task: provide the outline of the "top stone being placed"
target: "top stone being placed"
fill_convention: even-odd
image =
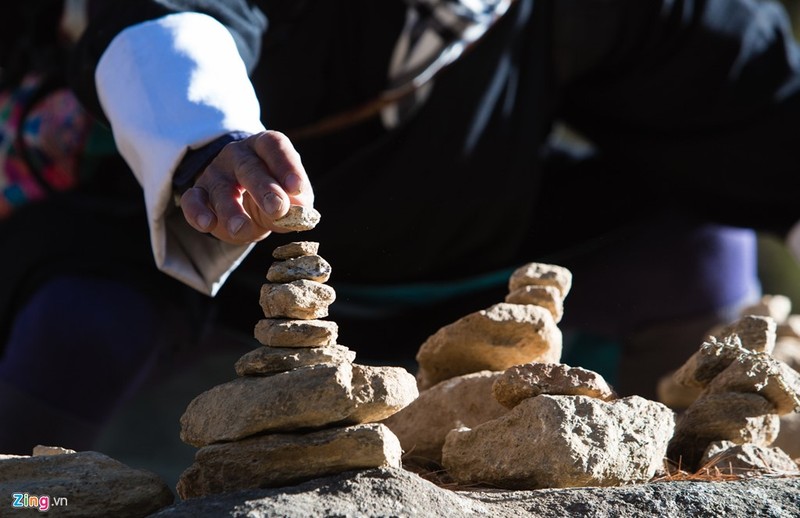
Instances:
[[[293,231],[306,231],[315,228],[321,218],[320,213],[313,208],[296,205],[292,205],[289,209],[286,215],[274,221],[274,225],[282,229]]]

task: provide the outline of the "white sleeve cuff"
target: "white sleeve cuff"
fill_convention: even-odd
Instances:
[[[117,148],[143,187],[149,222],[153,252],[158,268],[200,291],[214,295],[252,247],[228,245],[192,229],[174,207],[172,200],[172,179],[174,171],[188,149],[197,148],[229,132],[238,131],[257,133],[265,129],[260,120],[259,103],[231,34],[221,23],[207,15],[189,12],[174,14],[127,28],[114,38],[100,59],[95,76],[99,100],[112,128]]]

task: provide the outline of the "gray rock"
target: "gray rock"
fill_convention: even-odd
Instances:
[[[416,358],[419,366],[417,379],[421,391],[444,380],[461,375],[484,370],[501,371],[516,365],[532,362],[543,362],[558,363],[562,347],[562,336],[549,311],[539,306],[498,303],[489,308],[468,315],[440,329],[426,340],[419,349]]]
[[[772,404],[764,398],[756,394],[730,393],[703,394],[679,416],[668,450],[668,457],[682,466],[686,470],[693,471],[697,469],[703,453],[711,443],[720,440],[727,440],[739,444],[747,442],[768,446],[775,440],[779,431],[779,419]]]
[[[528,263],[516,269],[511,275],[509,279],[509,292],[513,292],[522,287],[528,285],[543,286],[551,286],[555,287],[559,290],[562,299],[566,298],[571,288],[572,282],[572,274],[567,268],[556,265],[541,263]]]
[[[525,399],[543,394],[558,395],[580,395],[597,398],[607,401],[616,399],[617,395],[600,374],[580,367],[571,367],[565,364],[541,363],[530,363],[511,367],[502,373],[496,380],[492,389],[494,396],[500,404],[511,409]]]
[[[259,320],[256,325],[254,331],[255,338],[264,345],[275,347],[313,347],[326,346],[335,344],[338,338],[338,326],[336,322],[324,320],[293,320],[268,318]]]
[[[343,363],[351,363],[355,360],[356,354],[340,344],[322,347],[287,348],[269,347],[260,347],[243,355],[234,365],[235,370],[238,376],[264,376],[292,370],[297,368],[318,365],[337,365]]]
[[[12,495],[18,493],[36,496],[46,496],[50,512],[53,516],[98,517],[145,517],[173,503],[174,495],[164,482],[154,473],[130,467],[98,452],[87,451],[78,453],[0,459],[0,492],[3,496],[2,516],[33,516],[22,509],[14,509]]]
[[[306,279],[322,283],[325,283],[330,277],[332,269],[329,263],[323,258],[318,255],[308,255],[276,262],[271,265],[267,273],[267,280],[273,283],[283,283]]]
[[[273,258],[280,260],[290,259],[307,255],[314,255],[318,253],[319,243],[310,241],[295,241],[275,248],[272,254]]]
[[[442,463],[454,480],[462,484],[483,483],[498,487],[517,489],[553,487],[606,486],[646,482],[661,468],[674,425],[673,413],[663,404],[634,396],[608,402],[584,396],[559,396],[541,395],[523,401],[504,416],[470,429],[464,428],[451,431],[447,436],[442,452]]]
[[[557,287],[553,286],[545,286],[525,285],[509,293],[505,298],[505,302],[516,304],[531,304],[547,308],[556,323],[560,322],[563,316],[563,297]]]
[[[473,427],[503,415],[509,411],[497,402],[492,395],[492,384],[502,372],[482,371],[452,378],[439,383],[420,393],[418,398],[400,411],[383,421],[398,437],[405,453],[404,459],[421,465],[440,464],[442,447],[448,432],[461,426]]]
[[[274,226],[280,229],[292,231],[306,231],[315,228],[321,218],[320,213],[314,208],[296,205],[292,205],[289,209],[286,215],[273,221]]]
[[[303,483],[289,488],[255,490],[184,501],[155,514],[153,518],[269,518],[279,516],[286,518],[331,517],[373,518],[392,516],[400,517],[467,518],[482,516],[501,518],[542,517],[597,518],[614,517],[637,518],[667,517],[674,518],[752,518],[756,517],[793,518],[800,515],[800,478],[759,478],[721,483],[678,481],[605,488],[545,489],[530,491],[510,491],[461,488],[456,492],[438,486],[413,473],[400,469],[385,468],[344,473]]]
[[[287,486],[306,480],[350,470],[383,467],[400,468],[402,451],[399,442],[389,429],[380,424],[362,424],[344,428],[333,428],[305,434],[278,434],[264,435],[240,441],[206,446],[197,452],[194,463],[181,475],[177,487],[179,496],[185,499],[244,489]]]
[[[335,299],[335,290],[331,287],[324,284],[308,280],[298,280],[290,283],[278,284],[264,284],[261,289],[259,302],[266,318],[283,318],[313,320],[328,316],[328,307]]]

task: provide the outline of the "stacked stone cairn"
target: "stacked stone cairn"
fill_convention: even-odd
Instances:
[[[318,253],[318,242],[298,241],[276,248],[272,254],[276,260],[267,271],[267,282],[261,288],[260,303],[265,317],[255,325],[255,337],[263,346],[245,354],[234,364],[238,378],[202,393],[189,404],[181,419],[181,440],[199,448],[193,464],[181,475],[177,487],[179,496],[184,499],[244,489],[281,486],[349,470],[387,466],[401,467],[402,450],[398,439],[381,421],[406,406],[418,396],[415,378],[403,368],[367,366],[354,363],[355,353],[337,343],[338,328],[335,322],[324,320],[335,297],[334,289],[325,284],[331,273],[331,266]],[[291,230],[309,230],[320,217],[312,210],[293,207],[281,225]]]
[[[637,397],[619,399],[599,373],[561,363],[561,333],[557,326],[563,314],[563,302],[573,282],[570,270],[556,265],[529,263],[512,272],[505,302],[469,315],[439,330],[422,345],[417,356],[420,367],[418,382],[422,391],[416,401],[384,422],[396,433],[408,454],[442,465],[453,480],[462,485],[483,484],[512,489],[614,485],[647,481],[662,468],[668,442],[674,428],[673,412],[663,404]]]
[[[771,447],[780,432],[780,417],[797,411],[800,407],[800,374],[785,363],[772,356],[776,341],[776,321],[769,315],[748,314],[714,332],[722,338],[710,335],[697,352],[661,384],[659,397],[668,401],[691,401],[679,415],[674,436],[669,445],[668,458],[685,471],[717,470],[733,475],[745,475],[763,472],[798,473],[797,465],[781,448]],[[684,388],[679,397],[670,395],[668,387]]]

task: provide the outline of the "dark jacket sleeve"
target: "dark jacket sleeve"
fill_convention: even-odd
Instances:
[[[120,0],[112,2],[99,0],[93,3],[90,12],[90,23],[75,49],[69,68],[69,81],[84,105],[100,120],[105,120],[97,98],[94,80],[94,73],[101,56],[115,36],[127,27],[178,12],[198,12],[210,15],[219,21],[229,29],[235,41],[240,55],[250,71],[254,68],[259,57],[262,38],[267,26],[265,14],[251,2],[244,0],[228,0],[224,1],[204,0]]]
[[[739,224],[782,233],[800,218],[797,201],[800,194],[800,155],[797,151],[800,132],[800,53],[784,8],[778,2],[754,0],[558,0],[554,1],[554,66],[560,87],[560,117],[591,139],[605,156],[622,165],[636,194],[687,206],[693,211],[730,224]]]

